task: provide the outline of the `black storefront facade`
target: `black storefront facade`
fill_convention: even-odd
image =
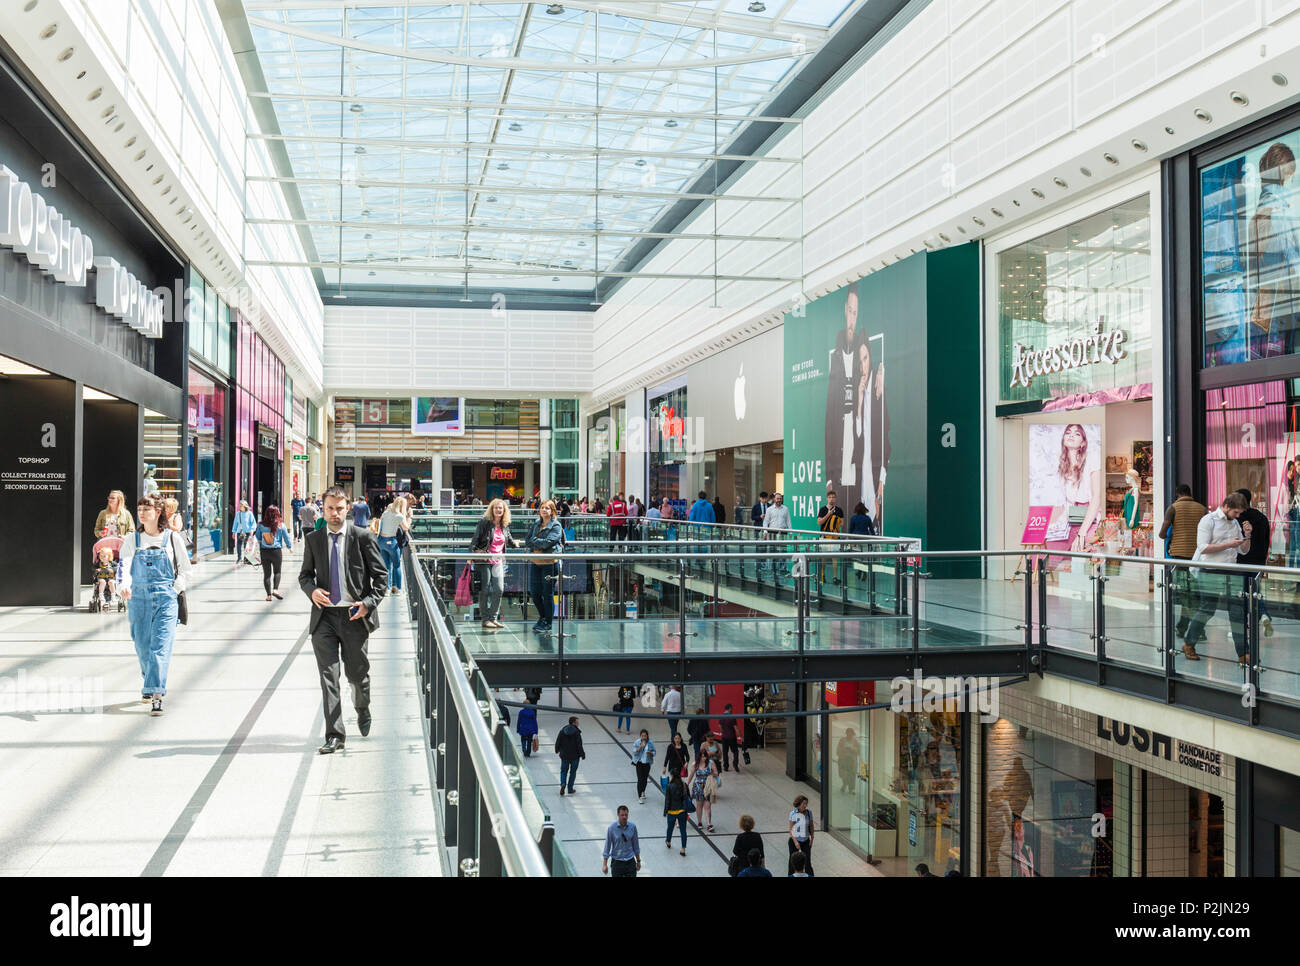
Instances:
[[[7,203],[0,207],[0,453],[0,482],[6,523],[0,545],[5,560],[20,562],[13,579],[0,583],[0,605],[73,605],[90,577],[94,521],[110,490],[123,490],[130,511],[144,491],[185,497],[184,471],[178,458],[186,372],[186,339],[175,295],[182,290],[182,264],[151,226],[15,70],[0,59],[0,188]]]
[[[1190,484],[1196,497],[1212,509],[1229,493],[1244,487],[1270,523],[1269,565],[1300,568],[1300,198],[1296,164],[1300,154],[1300,106],[1255,121],[1164,163],[1166,343],[1166,425],[1172,429],[1166,440],[1166,504],[1178,482]],[[1300,776],[1242,759],[1237,762],[1237,876],[1300,875]],[[1295,637],[1300,613],[1300,582],[1277,578],[1259,581],[1259,613],[1270,612],[1271,625],[1251,631],[1259,647],[1258,694],[1286,707],[1300,707],[1300,673],[1277,648]]]

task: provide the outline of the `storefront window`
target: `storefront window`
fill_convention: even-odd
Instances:
[[[1290,132],[1200,171],[1203,323],[1206,367],[1291,354],[1298,350],[1296,331],[1300,321],[1300,223],[1294,210],[1296,155],[1300,150],[1300,132]]]
[[[1111,877],[1114,873],[1115,806],[1114,789],[1116,763],[1106,756],[1001,718],[985,728],[983,825],[984,875],[992,877]]]
[[[694,499],[694,493],[691,489],[688,436],[690,426],[687,416],[687,387],[683,385],[648,397],[648,468],[650,497],[656,503],[665,498],[677,501]]]
[[[188,431],[189,506],[191,510],[189,524],[194,540],[196,556],[222,552],[224,535],[224,443],[225,391],[200,371],[191,368],[189,376]]]
[[[829,796],[829,828],[862,853],[870,855],[885,875],[912,876],[920,863],[938,877],[960,868],[961,776],[962,720],[953,703],[951,708],[941,711],[899,713],[888,709],[828,715],[830,774],[822,792]],[[876,703],[877,695],[890,693],[882,682],[839,682],[827,686],[826,697],[830,705],[844,707]]]
[[[1300,877],[1300,830],[1284,827],[1280,827],[1279,856],[1279,876],[1284,877]]]
[[[997,254],[1000,372],[1000,401],[1055,400],[1090,395],[1092,400],[1074,399],[1071,407],[1139,397],[1141,387],[1151,382],[1151,242],[1149,197],[1144,196],[1081,220]]]

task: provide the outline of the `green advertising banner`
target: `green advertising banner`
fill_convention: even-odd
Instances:
[[[785,497],[795,528],[817,530],[817,513],[832,489],[847,518],[860,501],[882,535],[919,538],[928,549],[970,549],[979,546],[979,351],[978,248],[972,244],[936,253],[918,254],[815,301],[785,318]]]

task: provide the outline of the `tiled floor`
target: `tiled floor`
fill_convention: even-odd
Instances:
[[[556,735],[569,715],[539,711],[540,753],[527,761],[528,772],[555,826],[557,833],[581,877],[600,875],[605,832],[620,804],[628,804],[642,844],[643,876],[725,877],[741,813],[752,814],[764,839],[768,865],[777,876],[786,874],[788,817],[795,794],[808,794],[815,814],[819,797],[806,784],[786,778],[784,748],[751,752],[752,764],[739,774],[727,772],[713,812],[714,834],[702,833],[693,822],[688,831],[687,856],[679,856],[680,839],[675,835],[671,849],[664,846],[663,798],[658,785],[660,765],[653,768],[645,805],[637,804],[634,769],[628,752],[632,738],[613,732],[614,719],[579,714],[587,758],[579,766],[574,796],[559,796],[559,760],[553,750]],[[883,874],[826,834],[815,835],[812,863],[818,876],[870,876]],[[565,689],[563,706],[573,708],[610,708],[616,689]],[[666,725],[661,718],[649,726],[661,765],[668,735]],[[559,697],[555,688],[544,690],[541,705],[553,705]],[[500,692],[500,699],[523,700],[520,692]]]
[[[139,700],[140,677],[125,615],[41,608],[0,608],[0,701],[8,682],[33,684],[33,676],[92,679],[102,688],[102,713],[30,712],[0,702],[0,875],[438,875],[440,871],[404,599],[392,597],[381,610],[382,624],[370,642],[373,725],[369,738],[359,737],[350,703],[345,699],[346,752],[319,757],[323,729],[318,674],[306,629],[310,604],[296,587],[297,553],[285,555],[284,601],[265,603],[260,571],[233,567],[229,556],[198,564],[190,597],[190,624],[178,630],[163,717],[153,718]]]

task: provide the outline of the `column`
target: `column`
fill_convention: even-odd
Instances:
[[[550,498],[551,485],[554,478],[554,470],[551,453],[551,421],[550,400],[542,397],[538,401],[540,449],[540,499],[545,500]],[[531,477],[531,463],[528,463],[525,471],[526,477]],[[532,494],[531,481],[525,494],[529,499]]]

